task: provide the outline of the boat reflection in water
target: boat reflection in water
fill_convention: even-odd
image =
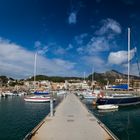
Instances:
[[[99,110],[97,111],[101,113],[114,112],[120,110],[117,108],[118,109],[113,109],[103,110]]]
[[[101,110],[109,110],[118,109],[118,105],[108,104],[104,105],[98,105],[97,108]]]

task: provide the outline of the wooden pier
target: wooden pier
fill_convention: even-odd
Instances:
[[[53,117],[48,116],[24,139],[28,140],[26,139],[37,140],[115,140],[117,139],[116,136],[111,133],[96,117],[92,115],[81,101],[73,94],[68,94],[66,98],[62,101],[56,109],[56,111]]]

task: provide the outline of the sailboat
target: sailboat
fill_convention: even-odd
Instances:
[[[116,105],[123,106],[133,105],[140,104],[140,96],[129,94],[112,94],[111,96],[107,96],[99,97],[96,101],[97,104],[100,105],[112,104]],[[127,89],[129,92],[130,87],[129,89],[129,83],[130,67],[130,28],[128,28],[128,78]]]
[[[49,93],[46,91],[36,91],[36,65],[37,53],[35,53],[35,57],[34,68],[34,94],[36,95],[32,96],[28,96],[24,97],[24,100],[28,102],[49,102],[51,100],[50,96],[47,96],[45,95]]]
[[[91,90],[87,90],[86,93],[85,95],[84,93],[84,98],[86,99],[90,99],[95,100],[100,93],[101,93],[100,89],[95,89],[93,88],[93,84],[94,76],[93,78],[94,73],[94,69],[92,67],[92,78],[91,83],[92,89]]]

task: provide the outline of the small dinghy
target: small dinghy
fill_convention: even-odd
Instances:
[[[118,105],[111,104],[108,104],[104,105],[98,105],[97,108],[103,110],[109,110],[118,109]]]

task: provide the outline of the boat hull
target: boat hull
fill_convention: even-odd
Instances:
[[[27,102],[39,102],[37,103],[49,102],[50,101],[50,97],[26,97],[23,99]]]
[[[132,105],[140,104],[140,96],[135,96],[137,97],[131,97],[117,98],[98,98],[96,102],[98,105],[113,104],[121,106],[125,106]]]

